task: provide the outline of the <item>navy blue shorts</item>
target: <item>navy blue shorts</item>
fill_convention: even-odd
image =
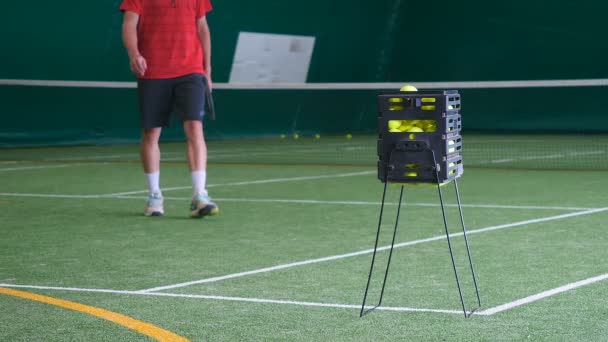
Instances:
[[[138,79],[138,93],[141,124],[142,128],[168,127],[170,123],[170,119],[172,114],[182,121],[193,120],[198,120],[202,121],[204,114],[205,98],[204,93],[205,89],[205,85],[202,74],[190,74],[184,76],[168,79]]]

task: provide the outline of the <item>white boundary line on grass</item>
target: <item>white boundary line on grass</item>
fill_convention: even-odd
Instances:
[[[220,276],[179,283],[139,290],[138,292],[146,293],[186,287],[194,285],[217,282],[229,279],[286,269],[300,266],[341,259],[373,253],[373,249],[368,249],[355,252],[307,260],[257,269]],[[472,230],[470,230],[466,233],[469,235],[498,230],[530,224],[545,222],[607,211],[608,207],[604,208],[600,208],[584,211],[522,221]],[[445,234],[432,237],[395,244],[394,248],[397,248],[446,239]],[[377,251],[382,251],[390,249],[390,245],[378,247]],[[450,237],[463,236],[462,232],[450,234]]]
[[[304,176],[283,178],[276,178],[247,181],[218,184],[211,184],[207,185],[208,188],[217,187],[237,186],[248,185],[265,184],[287,182],[312,180],[338,178],[368,175],[375,173],[377,171],[363,171],[357,172],[325,175]],[[20,193],[0,193],[0,196],[10,196],[15,197],[20,196],[24,197],[65,198],[111,198],[144,193],[146,193],[150,190],[139,190],[135,191],[105,194],[83,195],[61,194],[54,195],[52,194],[42,194]],[[193,187],[191,186],[169,187],[162,189],[163,192],[190,189]]]
[[[544,159],[556,159],[568,157],[573,157],[589,155],[595,155],[604,154],[607,152],[604,150],[597,150],[599,151],[581,152],[562,153],[558,154],[537,156],[529,156],[518,158],[502,159],[490,160],[489,163],[497,164],[502,163],[509,163],[519,161],[541,160]]]
[[[44,169],[52,169],[59,168],[74,167],[90,165],[92,164],[76,163],[71,163],[69,164],[45,165],[35,166],[24,166],[18,167],[4,168],[0,168],[0,172],[19,171],[35,170]],[[100,164],[95,164],[98,165]]]
[[[144,293],[136,291],[128,291],[104,289],[94,289],[44,286],[26,285],[0,284],[0,287],[13,288],[20,288],[46,290],[81,292],[120,294],[144,296],[172,297],[179,298],[206,299],[239,302],[246,302],[266,304],[274,304],[293,305],[311,307],[318,307],[361,310],[361,305],[326,303],[283,300],[226,296],[167,293],[156,293],[148,292]],[[375,307],[376,310],[403,312],[437,313],[456,314],[462,315],[464,312],[457,310],[433,309],[402,307]],[[366,306],[367,310],[374,307]]]
[[[73,161],[88,160],[111,159],[131,158],[136,157],[138,161],[141,155],[138,153],[124,153],[120,154],[105,154],[89,155],[91,154],[83,155],[73,155],[62,157],[51,158],[41,159],[46,162],[59,161]],[[165,157],[171,155],[177,155],[184,156],[183,159],[185,162],[186,158],[183,152],[162,152],[163,161]],[[108,163],[113,163],[112,161]]]
[[[208,159],[221,159],[225,157],[261,155],[278,153],[282,154],[286,153],[313,152],[321,152],[326,151],[326,148],[310,147],[302,146],[298,149],[293,149],[285,150],[284,145],[276,144],[275,145],[255,148],[248,148],[247,152],[237,153],[233,152],[233,149],[219,147],[212,150],[208,151]],[[105,159],[116,159],[137,157],[139,159],[139,153],[120,153],[122,154],[72,155],[62,157],[42,159],[46,162],[56,161],[58,162],[67,161],[92,160]],[[172,161],[181,160],[186,161],[186,155],[182,152],[162,152],[162,161]],[[352,143],[330,142],[323,145],[324,147],[352,149]],[[374,147],[364,147],[367,150]],[[362,149],[358,145],[355,149]]]
[[[353,201],[341,201],[297,199],[267,199],[235,198],[214,198],[218,201],[229,202],[244,202],[248,203],[252,202],[271,203],[302,204],[308,204],[315,205],[319,204],[336,205],[354,205],[369,206],[373,205],[380,206],[381,202]],[[77,195],[73,194],[51,194],[29,193],[20,193],[0,192],[0,196],[13,197],[52,198],[79,199],[138,199],[136,200],[146,199],[146,196],[134,196],[110,194]],[[531,210],[553,210],[576,211],[585,211],[598,209],[599,208],[577,207],[545,206],[526,206],[490,204],[462,204],[462,207],[467,208],[504,209]],[[412,202],[404,203],[405,206],[432,207],[438,207],[441,205],[436,203]],[[169,200],[191,200],[191,197],[177,197],[165,196],[164,199]],[[385,205],[394,206],[398,204],[397,202],[385,202]],[[446,207],[457,207],[457,204],[445,204]],[[192,188],[189,185],[188,189]]]
[[[274,199],[268,198],[264,199],[248,198],[213,198],[217,201],[230,202],[274,203],[299,204],[319,204],[342,205],[380,206],[382,202],[360,201],[343,201],[296,199]],[[462,204],[462,207],[467,208],[509,209],[548,210],[555,210],[578,211],[592,210],[597,208],[568,207],[554,206],[525,206],[509,205],[487,204]],[[403,206],[432,207],[438,207],[441,205],[437,203],[411,202],[403,202]],[[181,197],[163,197],[168,200],[191,200],[191,198]],[[145,197],[125,196],[117,196],[117,198],[130,199],[145,199]],[[385,202],[385,205],[396,206],[398,202]],[[457,207],[457,204],[445,204],[446,207]]]
[[[0,287],[11,288],[21,288],[45,290],[99,293],[121,294],[141,296],[150,296],[183,298],[202,299],[271,304],[295,305],[299,306],[350,309],[361,310],[361,305],[326,303],[297,301],[225,296],[186,294],[131,291],[103,289],[94,289],[63,287],[40,286],[32,285],[0,284]],[[552,296],[608,279],[608,273],[571,283],[507,303],[495,307],[473,313],[474,315],[489,316],[537,301]],[[383,306],[374,308],[377,310],[399,312],[443,313],[463,315],[462,310],[431,309],[404,307],[390,307]],[[367,310],[373,307],[366,306]]]
[[[90,156],[92,155],[80,156],[70,156],[66,157],[50,158],[44,159],[44,161],[57,161],[86,160],[109,159],[118,159],[128,157],[135,157],[139,158],[141,154],[131,153],[127,153],[123,154],[102,155],[96,155]],[[167,154],[166,151],[163,155]]]
[[[475,314],[484,315],[492,315],[504,311],[540,300],[547,297],[572,290],[577,288],[595,283],[604,280],[608,279],[608,274],[604,274],[597,276],[593,277],[583,280],[576,282],[571,283],[549,290],[514,301],[488,309],[478,312]]]
[[[376,171],[363,171],[361,172],[356,172],[337,174],[325,175],[305,176],[282,178],[264,179],[260,180],[236,182],[219,184],[211,184],[207,185],[207,188],[218,187],[249,185],[264,184],[286,182],[323,179],[340,178],[347,177],[368,175],[376,173]],[[137,191],[125,192],[102,195],[108,197],[113,197],[143,193],[146,193],[150,190],[139,190]],[[191,189],[193,186],[185,186],[181,187],[162,188],[163,192],[178,190]]]
[[[186,298],[194,298],[231,301],[305,306],[310,307],[325,307],[360,310],[360,305],[354,305],[296,301],[255,298],[234,297],[211,295],[199,295],[152,292],[177,287],[182,284],[135,291],[100,289],[93,289],[28,285],[0,284],[1,287],[72,291],[122,294]],[[477,315],[488,316],[536,301],[583,286],[608,279],[608,273],[598,276],[568,284],[511,302],[474,313]],[[275,266],[275,267],[245,272],[219,277],[205,279],[196,283],[217,281],[241,276],[313,263],[369,253],[373,251],[372,249],[363,251],[331,257],[311,260],[297,263]],[[496,230],[533,223],[543,222],[589,214],[606,211],[608,207],[584,211],[512,223],[469,231],[472,234]],[[379,307],[375,310],[402,312],[422,312],[456,314],[462,314],[461,310],[428,309],[404,307]],[[396,248],[426,242],[444,239],[444,235],[431,238],[411,241],[395,245]],[[387,250],[391,246],[384,246],[377,250]],[[456,233],[449,236],[459,236],[463,233]]]
[[[50,194],[28,193],[10,193],[6,192],[4,193],[0,193],[0,196],[11,197],[19,197],[42,198],[55,198],[78,199],[90,199],[109,198],[113,197],[108,197],[101,195],[83,195],[61,194]]]

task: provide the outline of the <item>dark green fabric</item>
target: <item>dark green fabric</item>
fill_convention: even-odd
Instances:
[[[214,1],[214,10],[208,17],[212,31],[214,82],[228,82],[238,35],[240,31],[314,36],[316,40],[307,82],[400,82],[520,80],[608,78],[605,57],[608,53],[608,42],[604,37],[603,15],[608,9],[608,2],[580,3],[560,0],[551,3],[519,0],[499,3],[477,1],[462,2],[444,1],[426,2],[403,0],[362,1],[336,0],[249,2],[251,1]],[[39,2],[33,12],[27,2],[9,1],[4,6],[0,30],[5,33],[0,61],[0,79],[25,79],[119,81],[133,81],[121,40],[122,15],[117,9],[121,0],[91,1],[68,0],[60,2]],[[0,145],[63,144],[90,142],[102,143],[138,140],[139,136],[136,96],[134,89],[94,89],[0,86],[0,100],[3,120],[0,129]],[[302,132],[374,132],[376,122],[375,91],[289,91],[217,90],[214,94],[218,120],[207,123],[207,137],[214,138]],[[463,130],[526,132],[608,132],[608,122],[604,107],[606,87],[570,88],[548,88],[463,90]],[[164,133],[165,140],[182,138],[181,127],[175,125]]]

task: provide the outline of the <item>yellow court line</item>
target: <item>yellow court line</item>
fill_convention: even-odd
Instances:
[[[189,342],[189,340],[171,332],[142,321],[140,321],[124,315],[106,310],[73,302],[21,291],[0,287],[0,294],[3,294],[22,298],[57,306],[72,310],[78,311],[102,318],[136,331],[143,334],[164,342]]]

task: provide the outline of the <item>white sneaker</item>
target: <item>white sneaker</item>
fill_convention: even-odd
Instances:
[[[154,217],[159,216],[164,216],[163,202],[163,198],[161,194],[159,193],[153,193],[149,195],[146,206],[144,214],[146,215],[144,216],[150,216]]]
[[[219,208],[210,198],[207,193],[203,194],[198,194],[194,196],[191,204],[190,211],[190,217],[195,218],[201,218],[207,216],[214,216],[219,214]]]

